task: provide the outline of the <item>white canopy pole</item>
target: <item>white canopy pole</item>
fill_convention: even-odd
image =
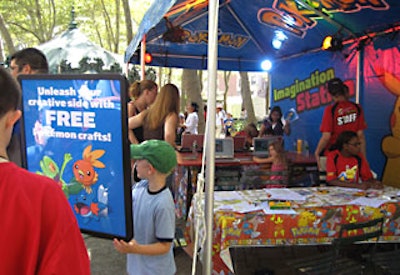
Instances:
[[[218,20],[219,0],[209,0],[208,25],[208,89],[207,112],[207,120],[208,134],[206,138],[206,161],[207,165],[206,170],[205,191],[206,189],[205,204],[205,209],[206,223],[205,229],[206,237],[204,253],[204,265],[203,274],[211,275],[212,271],[212,259],[213,223],[214,186],[215,174],[215,135],[216,113],[217,62],[218,54],[218,41],[217,36]]]

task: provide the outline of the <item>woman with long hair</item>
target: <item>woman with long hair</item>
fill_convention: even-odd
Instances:
[[[148,108],[155,100],[157,95],[158,90],[158,86],[154,81],[150,80],[143,80],[141,81],[137,81],[130,85],[128,92],[129,92],[130,101],[128,104],[127,113],[128,111],[128,118],[132,117],[137,115]],[[129,140],[132,144],[136,144],[140,143],[144,140],[143,133],[143,127],[140,127],[130,130],[128,134]]]
[[[143,136],[144,140],[155,139],[166,141],[175,147],[176,129],[178,124],[179,108],[179,89],[173,84],[166,84],[161,89],[153,104],[147,109],[136,116],[129,118],[128,125],[130,129],[135,129],[139,127],[143,127]]]
[[[271,163],[271,169],[270,167],[271,175],[265,188],[282,188],[287,186],[289,181],[287,174],[288,168],[288,161],[283,147],[282,140],[278,140],[271,143],[268,148],[269,150],[269,157],[267,158],[253,157],[254,161],[258,163]]]
[[[271,109],[269,116],[265,119],[264,120],[260,128],[259,135],[260,137],[265,136],[273,135],[282,136],[285,134],[288,135],[290,134],[290,126],[289,121],[287,121],[283,119],[283,115],[280,106],[276,106]]]

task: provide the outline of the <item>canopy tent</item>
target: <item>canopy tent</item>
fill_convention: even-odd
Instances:
[[[332,35],[343,41],[344,45],[350,45],[386,32],[397,31],[400,25],[400,4],[397,0],[352,1],[342,4],[337,1],[275,0],[253,0],[244,2],[239,0],[219,0],[218,32],[218,70],[247,71],[261,71],[261,61],[268,58],[274,63],[308,53],[319,51],[324,37]],[[208,0],[170,0],[161,2],[155,1],[143,18],[136,35],[125,52],[125,62],[139,63],[138,51],[136,51],[144,35],[146,35],[146,51],[153,55],[152,66],[177,67],[181,68],[202,69],[207,69],[208,15]],[[274,48],[273,43],[282,44],[279,49]]]
[[[213,131],[215,124],[215,69],[237,71],[261,71],[261,61],[267,58],[279,66],[279,71],[272,72],[278,80],[277,88],[271,90],[271,100],[288,108],[292,107],[299,112],[301,123],[299,129],[306,131],[308,136],[319,137],[317,117],[321,117],[324,105],[329,104],[331,99],[326,97],[324,86],[328,76],[336,75],[349,80],[349,84],[356,82],[358,92],[361,78],[359,74],[362,68],[361,50],[367,44],[393,44],[398,48],[399,40],[397,34],[400,28],[400,6],[397,0],[365,0],[344,1],[313,0],[251,0],[246,2],[238,0],[171,0],[160,3],[155,1],[143,18],[138,32],[125,52],[125,62],[140,63],[137,49],[144,36],[146,36],[146,51],[154,55],[151,65],[160,66],[199,69],[208,69],[210,78],[208,82],[208,99],[207,128],[211,131],[206,135],[208,145],[206,154],[208,166],[206,178],[206,212],[207,216],[206,225],[207,244],[205,246],[205,274],[210,274],[211,266],[217,274],[222,274],[215,263],[211,263],[213,186],[214,170],[214,154]],[[341,41],[344,48],[337,51],[344,59],[351,58],[357,54],[358,62],[355,67],[352,61],[347,69],[346,63],[336,58],[337,64],[331,64],[334,54],[323,54],[320,48],[322,41],[327,35],[333,35]],[[283,44],[277,50],[272,44],[275,38]],[[375,80],[374,89],[383,91],[379,83]],[[399,56],[398,51],[387,57]],[[400,141],[396,146],[396,150],[400,152]],[[392,135],[400,133],[396,128]],[[400,165],[400,157],[394,165]],[[312,60],[306,60],[308,55],[312,56]],[[381,135],[388,129],[381,129]],[[295,65],[295,59],[300,61]]]
[[[121,72],[122,71],[123,61],[123,57],[108,51],[102,48],[89,40],[76,26],[76,24],[71,23],[68,29],[53,39],[36,47],[40,50],[44,52],[49,63],[49,68],[51,73],[59,73],[61,64],[69,65],[72,69],[80,67],[80,63],[83,58],[87,58],[89,63],[96,63],[100,58],[103,64],[102,69],[109,69],[113,66],[119,66]]]

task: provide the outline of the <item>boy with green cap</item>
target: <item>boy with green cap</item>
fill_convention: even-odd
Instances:
[[[173,241],[175,233],[175,219],[174,204],[171,192],[166,185],[166,179],[177,164],[175,149],[168,143],[162,140],[149,140],[138,144],[131,144],[131,159],[136,160],[135,164],[139,178],[144,179],[134,185],[132,192],[133,205],[134,233],[134,238],[128,242],[121,240],[114,239],[114,247],[121,253],[127,254],[127,270],[128,274],[150,275],[159,274],[171,275],[176,273],[176,268],[173,253]]]

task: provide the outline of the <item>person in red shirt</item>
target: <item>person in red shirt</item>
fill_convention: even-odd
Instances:
[[[69,204],[60,186],[53,180],[47,177],[32,173],[19,167],[9,160],[6,149],[10,141],[14,125],[21,116],[21,112],[18,108],[21,97],[20,87],[15,79],[4,69],[0,67],[0,207],[1,211],[0,228],[0,274],[69,274],[90,275],[90,262],[86,248],[75,217]]]
[[[353,131],[344,131],[338,136],[336,144],[337,149],[329,152],[327,156],[326,171],[327,174],[326,179],[328,185],[364,189],[372,188],[379,189],[383,188],[382,183],[374,179],[367,161],[364,156],[360,151],[361,143],[357,133]]]
[[[348,98],[349,95],[348,88],[339,78],[334,78],[327,82],[328,93],[333,97],[334,104],[330,105],[325,108],[320,128],[322,134],[314,154],[318,162],[318,166],[320,167],[319,158],[322,154],[326,156],[329,151],[335,149],[334,147],[337,137],[344,131],[355,131],[361,143],[360,147],[362,152],[366,157],[366,145],[364,131],[367,127],[364,117],[363,111],[360,105],[350,101]]]

